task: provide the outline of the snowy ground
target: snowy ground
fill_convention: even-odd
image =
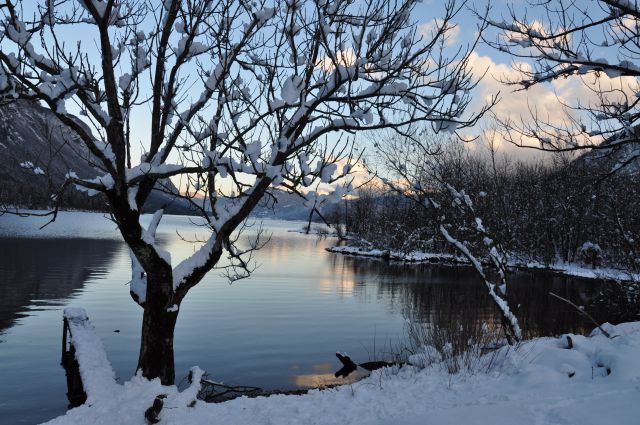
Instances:
[[[514,268],[530,270],[546,270],[565,275],[593,279],[599,279],[629,281],[640,281],[640,274],[633,274],[623,270],[611,268],[599,268],[595,269],[578,264],[572,263],[561,263],[545,264],[538,262],[527,262],[514,260],[509,262],[509,267]],[[431,253],[419,251],[415,251],[406,253],[402,252],[377,249],[371,249],[354,246],[335,246],[326,250],[335,253],[376,258],[387,258],[393,261],[424,263],[461,264],[469,264],[467,260],[463,257],[450,254]]]
[[[194,407],[187,407],[194,399],[198,387],[194,386],[180,393],[173,387],[163,387],[156,381],[149,381],[136,377],[113,390],[111,397],[94,400],[92,405],[83,405],[47,423],[60,425],[121,424],[144,424],[144,412],[158,394],[167,394],[160,416],[161,424],[302,424],[449,424],[536,425],[553,424],[600,425],[638,425],[640,416],[640,321],[616,326],[604,325],[614,338],[609,339],[595,331],[590,338],[572,335],[573,349],[567,349],[567,338],[541,338],[526,342],[515,349],[506,347],[480,358],[475,371],[449,375],[438,362],[422,369],[407,366],[399,370],[384,369],[355,384],[322,391],[316,390],[301,396],[276,396],[251,399],[243,398],[219,404],[196,403]],[[201,372],[194,369],[196,376]]]

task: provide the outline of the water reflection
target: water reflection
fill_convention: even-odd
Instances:
[[[333,261],[332,268],[335,273],[331,276],[323,276],[318,279],[318,289],[320,293],[324,295],[337,294],[342,298],[353,297],[356,285],[355,276],[356,275],[347,265],[343,264],[339,266]]]
[[[356,370],[344,377],[335,377],[336,363],[328,362],[313,365],[313,373],[294,375],[292,379],[293,383],[296,387],[304,389],[311,388],[319,388],[331,386],[349,384],[361,379],[369,373],[360,368]]]
[[[120,245],[119,241],[102,239],[42,239],[0,238],[0,312],[0,334],[12,326],[16,320],[41,307],[56,305],[61,305],[92,276],[99,277],[106,275],[108,266]]]
[[[355,296],[366,300],[385,298],[394,312],[403,314],[406,318],[445,327],[455,326],[459,323],[483,322],[492,327],[497,327],[501,317],[483,285],[472,268],[431,265],[406,265],[373,259],[345,257],[343,263],[345,267],[349,267],[355,276],[376,274],[378,283],[374,287],[362,281],[354,285]],[[593,328],[592,323],[573,308],[549,296],[550,291],[584,306],[596,296],[602,283],[594,280],[572,278],[547,272],[512,271],[508,277],[509,290],[507,298],[521,325],[525,338],[540,336],[558,335],[566,332],[585,333]]]
[[[424,265],[409,266],[327,253],[324,249],[336,240],[322,239],[286,231],[303,225],[299,223],[270,221],[265,223],[272,236],[269,244],[256,254],[259,267],[251,278],[231,285],[214,270],[189,293],[182,305],[175,336],[177,379],[187,375],[194,364],[207,371],[213,379],[233,385],[249,385],[269,389],[296,389],[350,382],[333,377],[341,365],[335,357],[335,351],[346,351],[356,363],[389,358],[387,354],[403,343],[407,316],[436,325],[451,327],[461,321],[495,322],[498,315],[472,270]],[[62,213],[55,227],[49,229],[49,240],[0,236],[0,376],[14,385],[0,387],[0,416],[8,423],[39,423],[65,411],[65,375],[60,366],[61,309],[70,304],[86,307],[118,377],[125,381],[134,373],[139,347],[141,309],[131,301],[125,282],[130,278],[130,259],[112,224],[99,215],[82,213]],[[574,311],[545,295],[550,290],[576,301],[590,297],[597,284],[545,274],[515,273],[511,278],[510,300],[528,334],[552,334],[570,330],[591,329]],[[171,250],[174,264],[194,251],[195,246],[179,239],[176,228],[185,236],[203,236],[203,229],[189,223],[189,218],[167,216],[159,230],[159,241]],[[16,229],[33,236],[22,222],[0,216],[0,235],[15,235]],[[81,239],[89,234],[103,239]]]

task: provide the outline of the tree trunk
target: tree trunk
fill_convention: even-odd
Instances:
[[[142,371],[143,376],[149,379],[160,378],[162,385],[173,385],[175,381],[174,352],[173,345],[175,323],[177,317],[177,313],[166,313],[145,309],[143,320],[140,353],[138,364],[138,370]]]
[[[160,378],[163,385],[173,385],[175,381],[174,354],[173,346],[175,326],[178,314],[177,307],[174,312],[167,309],[174,305],[171,301],[172,281],[171,274],[155,269],[160,272],[157,276],[147,275],[147,290],[142,323],[140,352],[137,369],[145,378],[150,379]]]

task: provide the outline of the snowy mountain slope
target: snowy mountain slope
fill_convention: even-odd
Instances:
[[[22,100],[0,106],[0,203],[27,206],[48,206],[51,192],[61,186],[67,173],[72,171],[82,178],[91,178],[105,173],[91,160],[91,155],[75,134],[60,122],[51,111],[33,102]],[[189,214],[190,210],[186,202],[165,193],[154,191],[148,200],[145,211],[166,207],[168,214]],[[105,210],[105,201],[99,196],[91,197],[70,188],[64,198],[64,206],[75,208]],[[171,190],[177,193],[177,189],[173,184]]]
[[[96,170],[87,163],[88,152],[55,117],[53,113],[33,102],[25,101],[19,101],[0,106],[0,195],[3,201],[11,203],[44,203],[50,194],[49,186],[58,187],[63,183],[65,174],[71,170],[81,177],[91,177],[97,174]]]

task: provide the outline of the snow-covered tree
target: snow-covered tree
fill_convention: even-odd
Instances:
[[[409,138],[400,138],[396,137],[380,138],[376,144],[378,154],[383,158],[389,178],[383,178],[384,184],[397,194],[411,201],[416,209],[422,210],[425,221],[417,230],[426,230],[446,241],[459,255],[467,259],[485,286],[492,301],[499,311],[505,334],[509,343],[514,343],[522,339],[522,331],[516,317],[507,302],[507,270],[508,254],[502,245],[484,224],[469,193],[452,185],[458,183],[448,168],[469,167],[469,162],[454,162],[461,157],[449,156],[443,161],[439,158],[445,156],[447,141],[432,134],[428,131],[415,131]],[[480,199],[487,195],[483,192],[472,195]]]
[[[551,116],[541,109],[532,109],[530,116],[517,121],[498,116],[506,130],[505,139],[518,145],[553,151],[573,151],[587,148],[598,150],[598,156],[612,156],[615,160],[609,172],[614,172],[640,160],[639,124],[640,112],[640,2],[625,0],[529,0],[523,5],[514,5],[505,16],[497,10],[482,13],[482,20],[499,32],[495,38],[486,37],[485,41],[497,49],[514,57],[514,66],[519,76],[504,81],[525,91],[531,86],[565,78],[582,86],[580,99],[557,101],[565,103],[566,117]]]
[[[442,53],[443,40],[460,5],[451,0],[432,34],[421,36],[411,17],[417,1],[199,0],[58,0],[29,5],[17,0],[0,3],[3,16],[0,57],[0,91],[5,102],[23,98],[36,100],[50,109],[89,148],[89,160],[101,174],[93,179],[78,178],[70,169],[64,186],[105,195],[113,218],[131,252],[132,270],[131,295],[144,310],[138,368],[146,378],[159,377],[164,384],[174,383],[173,333],[181,302],[226,253],[237,268],[229,277],[238,278],[248,273],[243,250],[236,245],[234,236],[254,207],[277,187],[300,193],[314,203],[317,184],[332,183],[349,173],[354,162],[349,135],[357,131],[387,128],[402,132],[409,124],[428,121],[437,129],[453,131],[473,123],[477,117],[462,116],[473,86],[464,52],[448,57]],[[169,186],[168,178],[180,179],[180,194],[202,215],[211,233],[193,255],[176,265],[154,237],[163,212],[157,210],[148,226],[141,225],[140,214],[152,190]],[[146,121],[150,132],[142,142],[132,136],[133,119]],[[134,152],[139,144],[143,150],[139,161]],[[345,192],[341,186],[332,194],[338,198]]]

